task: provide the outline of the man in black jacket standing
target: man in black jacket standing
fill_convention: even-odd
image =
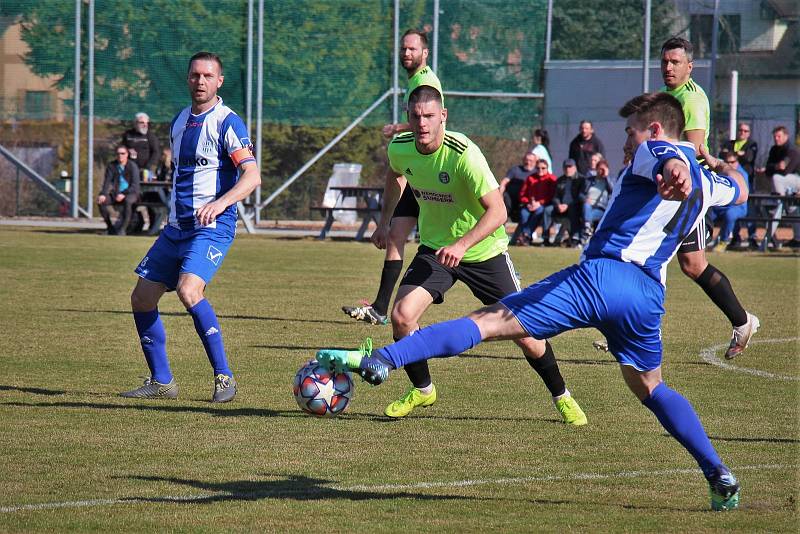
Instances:
[[[569,158],[575,160],[578,172],[582,175],[586,176],[590,166],[591,156],[596,153],[605,154],[604,146],[601,140],[594,134],[594,130],[591,122],[587,120],[583,120],[580,124],[580,132],[571,142],[569,148]]]
[[[129,159],[129,149],[123,145],[119,145],[116,149],[116,160],[109,162],[106,169],[103,185],[97,199],[99,210],[107,226],[109,235],[125,235],[132,216],[133,207],[140,197],[140,184],[139,169],[137,165]],[[109,205],[114,205],[122,211],[118,226],[111,223]]]

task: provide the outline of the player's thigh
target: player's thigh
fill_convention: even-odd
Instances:
[[[181,248],[180,231],[167,226],[161,233],[134,271],[139,277],[151,282],[163,284],[167,290],[174,290],[177,285],[181,262]]]
[[[234,233],[225,229],[213,229],[207,228],[200,231],[191,238],[187,240],[183,252],[180,273],[191,273],[202,279],[206,284],[210,283],[222,264],[234,240]]]
[[[557,335],[568,330],[598,325],[600,321],[597,310],[603,308],[601,297],[595,286],[596,282],[585,268],[583,263],[563,269],[528,287],[505,297],[499,302],[510,310],[528,334],[538,340],[543,340]]]
[[[461,263],[455,270],[457,279],[465,283],[472,293],[485,305],[494,304],[504,297],[521,289],[512,260],[506,251],[486,261],[471,263]]]
[[[661,365],[663,349],[661,338],[661,319],[664,313],[664,288],[660,283],[651,278],[635,265],[617,261],[612,273],[604,278],[605,310],[602,320],[598,327],[607,339],[609,350],[621,364],[629,366],[642,372],[653,370]]]
[[[422,245],[419,249],[400,282],[399,294],[404,286],[420,287],[428,292],[434,304],[441,304],[444,300],[444,294],[452,287],[456,280],[456,276],[453,270],[440,264],[437,259],[434,250]]]
[[[474,321],[478,327],[481,333],[481,337],[484,341],[491,340],[513,339],[518,340],[523,338],[527,339],[531,339],[513,313],[501,303],[498,302],[475,311],[467,316]]]
[[[392,224],[394,224],[394,219],[399,218],[411,218],[416,219],[419,215],[419,205],[414,195],[413,189],[407,184],[396,206],[392,216]]]
[[[182,272],[179,276],[176,292],[181,301],[188,310],[203,300],[206,281],[197,275],[189,272]]]

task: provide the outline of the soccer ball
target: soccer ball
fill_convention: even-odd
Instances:
[[[334,373],[321,366],[317,361],[311,360],[301,367],[294,378],[293,387],[293,393],[298,406],[305,412],[318,417],[333,417],[338,415],[346,409],[354,394],[354,384],[349,373]]]

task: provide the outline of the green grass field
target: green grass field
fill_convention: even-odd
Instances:
[[[144,237],[118,238],[56,230],[0,228],[0,449],[0,531],[322,531],[326,532],[647,531],[797,531],[800,490],[800,345],[800,263],[797,256],[713,253],[710,260],[730,277],[742,302],[762,320],[755,343],[729,369],[710,364],[701,355],[721,357],[731,326],[700,289],[671,265],[663,333],[665,380],[694,404],[717,450],[742,481],[741,509],[727,513],[710,513],[707,486],[694,461],[625,387],[611,355],[593,351],[594,329],[567,333],[552,341],[568,386],[589,416],[589,425],[577,429],[562,426],[543,385],[511,342],[485,344],[459,358],[432,361],[431,368],[440,395],[438,404],[400,421],[386,421],[382,408],[408,387],[403,372],[376,389],[358,381],[353,405],[339,419],[316,419],[299,412],[291,393],[293,373],[322,346],[352,346],[371,334],[378,346],[391,341],[391,330],[346,319],[338,307],[374,296],[383,255],[368,244],[241,236],[207,293],[219,316],[228,353],[241,388],[234,403],[211,405],[212,373],[190,319],[172,293],[161,301],[172,367],[182,391],[178,401],[134,401],[116,395],[137,385],[146,371],[128,305],[135,277],[131,271],[153,241]],[[575,250],[515,249],[511,253],[525,285],[577,260]],[[460,316],[478,306],[468,290],[457,286],[424,317],[427,323]]]

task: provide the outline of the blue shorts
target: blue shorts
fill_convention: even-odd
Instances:
[[[503,298],[500,302],[512,312],[526,331],[535,339],[547,339],[569,330],[591,327],[596,328],[606,336],[609,349],[620,364],[631,366],[640,371],[648,371],[661,366],[662,350],[660,326],[663,313],[664,287],[636,265],[612,259],[590,259],[556,273],[516,293]]]
[[[174,290],[178,282],[178,278],[181,273],[189,273],[197,275],[208,284],[219,269],[235,237],[235,229],[220,225],[216,228],[203,228],[196,230],[181,230],[167,225],[148,252],[136,268],[135,273],[146,280],[164,284],[168,290]]]

